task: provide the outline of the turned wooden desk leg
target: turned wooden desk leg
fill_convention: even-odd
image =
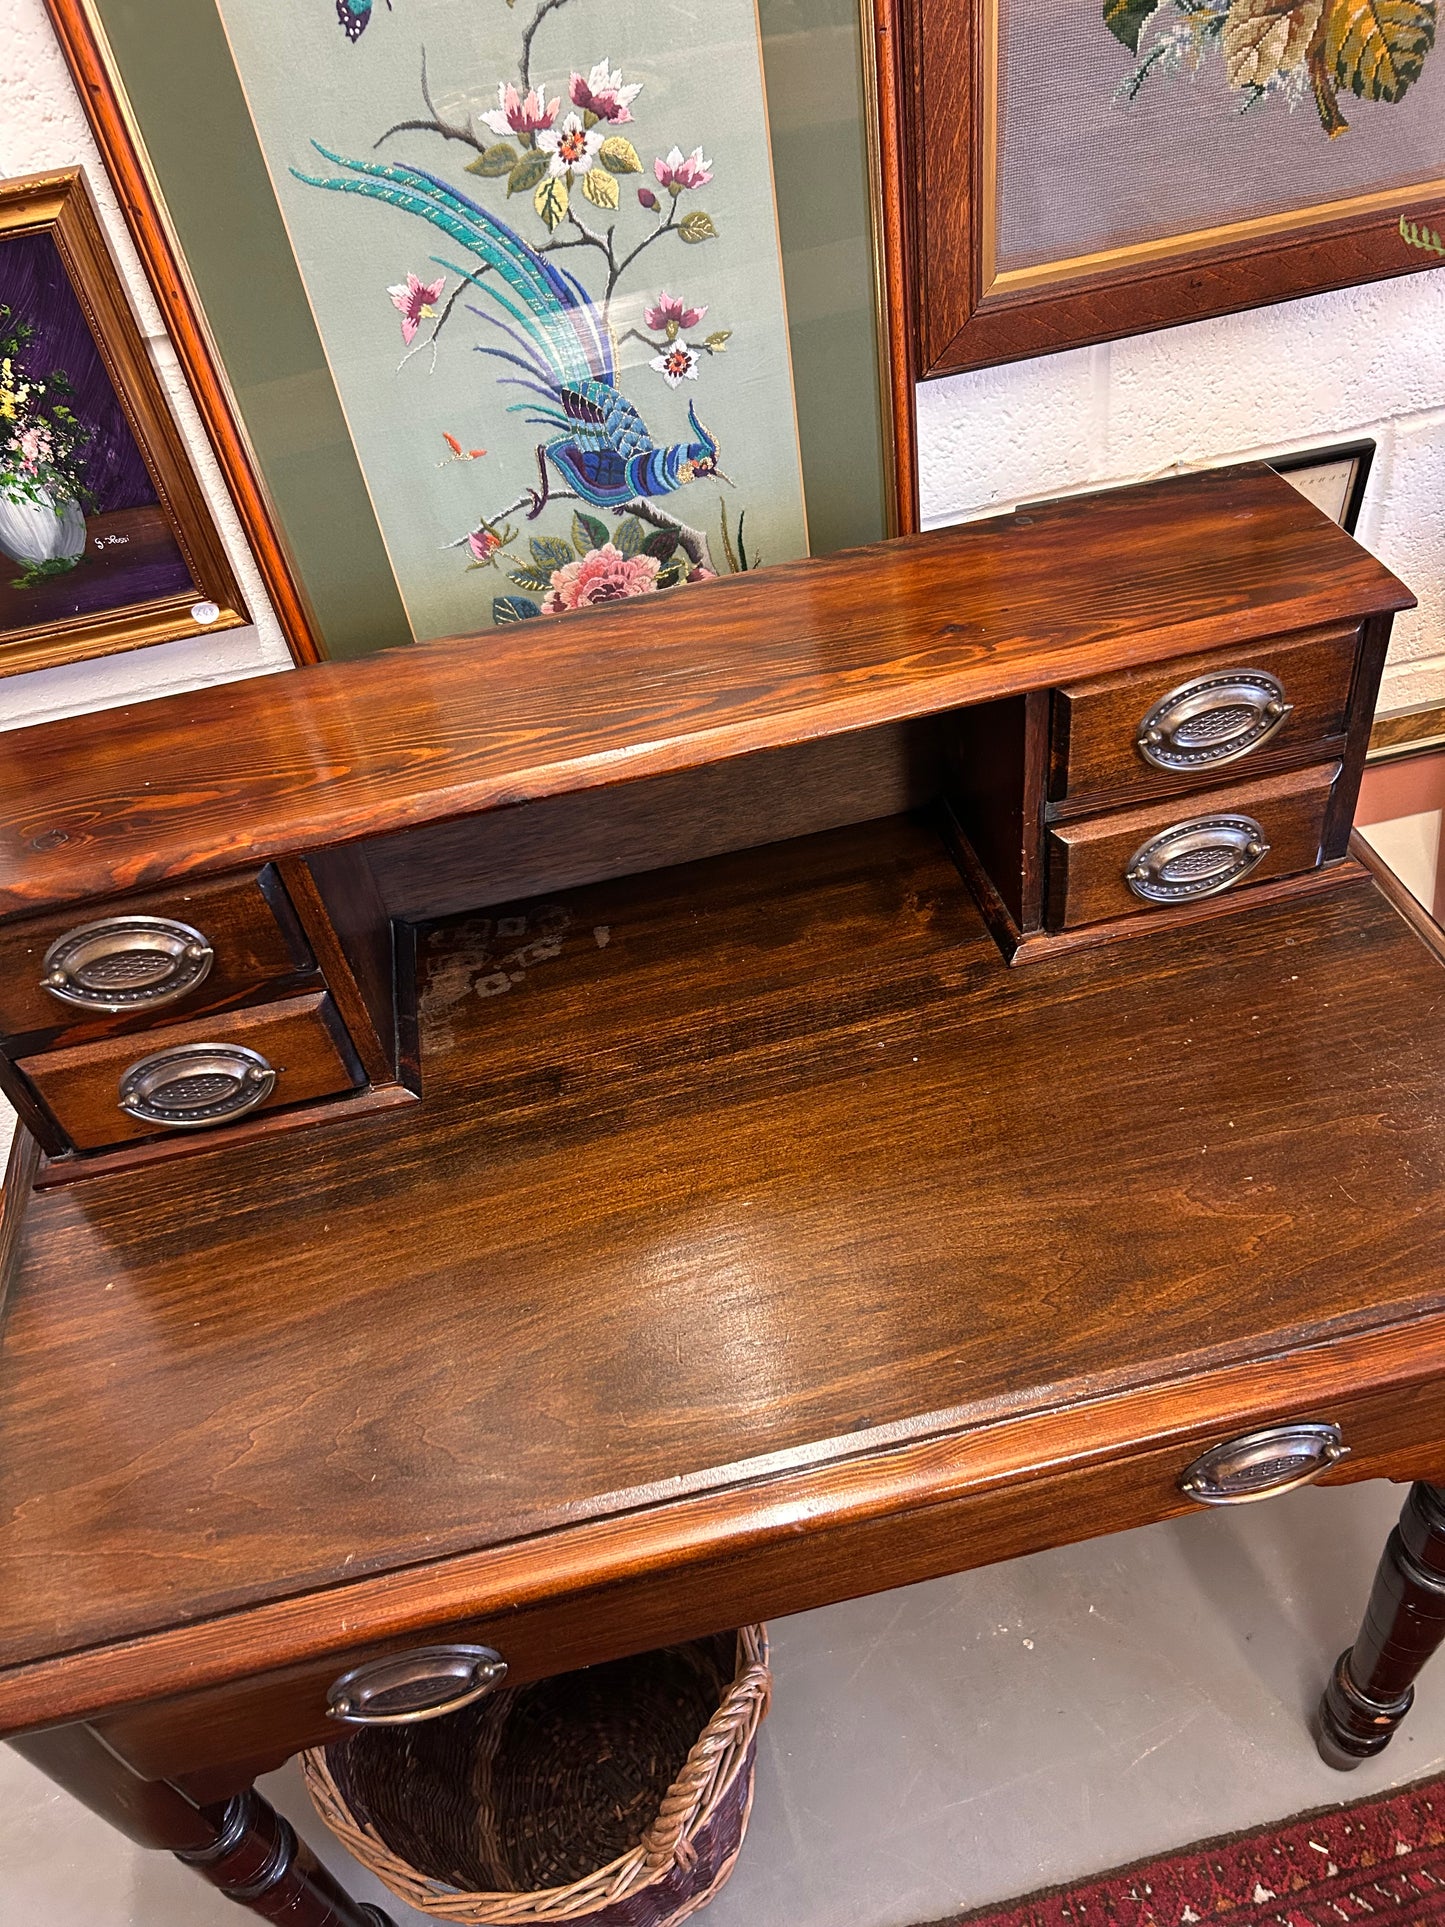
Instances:
[[[89,1727],[74,1726],[13,1738],[9,1743],[45,1774],[131,1840],[145,1847],[170,1851],[233,1900],[264,1919],[296,1927],[393,1927],[387,1915],[346,1895],[285,1820],[251,1787],[219,1806],[200,1807],[169,1782],[144,1780],[118,1759]]]
[[[1334,1768],[1347,1771],[1383,1750],[1410,1709],[1414,1695],[1413,1682],[1445,1638],[1445,1488],[1418,1482],[1412,1487],[1396,1528],[1390,1533],[1356,1643],[1337,1662],[1320,1704],[1318,1740],[1321,1756]]]

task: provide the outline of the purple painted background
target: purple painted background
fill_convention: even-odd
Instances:
[[[0,638],[49,624],[131,608],[169,596],[196,592],[191,576],[99,354],[52,237],[43,233],[19,235],[0,243],[0,302],[12,309],[12,323],[28,322],[35,332],[22,355],[22,368],[40,377],[63,370],[75,391],[68,404],[93,436],[83,455],[84,478],[95,499],[86,512],[88,538],[85,554],[75,569],[27,584],[18,580],[7,558],[0,554]]]
[[[26,370],[39,376],[63,369],[76,392],[70,406],[94,436],[85,454],[85,479],[94,496],[96,513],[154,503],[157,496],[50,234],[20,234],[0,245],[0,300],[11,308],[14,322],[27,322],[36,330],[21,359]]]

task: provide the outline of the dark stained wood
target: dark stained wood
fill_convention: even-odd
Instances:
[[[1179,775],[1151,767],[1137,751],[1136,738],[1142,719],[1155,704],[1172,691],[1203,676],[1248,669],[1264,671],[1278,678],[1294,711],[1265,743],[1233,762],[1195,773],[1193,787],[1217,786],[1270,766],[1281,752],[1308,753],[1344,737],[1360,632],[1359,623],[1347,623],[1305,636],[1283,638],[1255,646],[1243,657],[1236,651],[1219,652],[1065,686],[1054,692],[1051,798],[1098,799],[1122,791],[1141,796],[1183,787]]]
[[[5,1308],[19,1252],[20,1229],[30,1198],[41,1156],[40,1144],[22,1122],[17,1122],[8,1152],[0,1194],[0,1344],[3,1344]]]
[[[1338,1661],[1323,1696],[1319,1712],[1319,1746],[1326,1763],[1345,1771],[1382,1752],[1411,1708],[1416,1677],[1445,1640],[1445,1489],[1419,1482],[1411,1490],[1398,1525],[1389,1536],[1358,1638]]]
[[[394,972],[391,925],[365,851],[351,846],[313,853],[312,857],[283,859],[280,869],[305,921],[336,1006],[368,1078],[379,1085],[396,1077],[396,1029]]]
[[[1245,908],[1252,909],[1321,893],[1333,893],[1344,880],[1364,874],[1362,867],[1346,859],[1301,873],[1260,882],[1251,880],[1218,896],[1176,906],[1153,905],[1145,919],[1131,911],[1123,915],[1058,931],[1048,930],[1024,933],[994,930],[1006,958],[1014,965],[1033,963],[1110,943],[1186,929]]]
[[[1441,967],[1357,871],[1320,894],[1202,926],[1010,972],[927,827],[892,820],[508,908],[423,934],[422,1104],[333,1126],[301,1158],[281,1139],[204,1145],[187,1161],[36,1194],[29,1211],[0,1366],[0,1727],[101,1716],[460,1623],[546,1613],[554,1664],[587,1640],[644,1647],[667,1616],[722,1613],[741,1597],[813,1601],[1161,1513],[1169,1467],[1261,1418],[1360,1408],[1363,1468],[1445,1449],[1445,1302],[1435,1256],[1445,1228],[1445,1036],[1432,1018]]]
[[[1048,741],[1048,698],[1041,691],[1031,696],[1010,696],[962,710],[948,721],[948,777],[945,803],[965,841],[978,875],[968,874],[972,884],[983,878],[998,899],[1013,932],[1037,928],[1042,888],[1038,810],[1042,801],[1042,767]]]
[[[417,1093],[405,1083],[361,1087],[353,1093],[330,1096],[288,1108],[261,1110],[223,1128],[226,1144],[232,1148],[259,1138],[290,1138],[384,1110],[406,1108],[418,1102]],[[60,1154],[46,1153],[35,1180],[36,1191],[109,1177],[117,1173],[151,1169],[192,1155],[207,1134],[177,1131],[161,1137],[138,1140],[109,1150],[75,1153],[62,1144]],[[292,1155],[303,1159],[309,1151],[306,1139],[292,1146]]]
[[[876,135],[868,144],[874,203],[874,242],[881,313],[879,330],[881,371],[886,384],[885,426],[891,445],[892,498],[896,525],[889,534],[911,534],[920,527],[915,386],[919,376],[919,335],[915,305],[917,274],[912,211],[918,198],[909,131],[913,123],[916,76],[911,43],[909,0],[862,0],[865,36],[864,81],[865,110]],[[871,29],[873,59],[869,62],[867,40]]]
[[[1177,823],[1224,812],[1247,814],[1260,824],[1270,851],[1239,884],[1212,901],[1220,905],[1265,881],[1310,869],[1319,861],[1327,806],[1341,765],[1330,763],[1168,798],[1143,806],[1052,825],[1048,833],[1048,925],[1060,930],[1113,918],[1150,914],[1160,907],[1134,895],[1124,876],[1139,847]]]
[[[983,162],[986,114],[984,0],[894,0],[889,13],[903,16],[912,69],[887,75],[904,133],[898,165],[899,198],[912,214],[889,225],[889,245],[898,259],[891,276],[910,293],[920,375],[927,376],[1038,355],[1432,267],[1432,257],[1401,241],[1400,216],[1437,230],[1445,226],[1445,200],[1437,190],[1404,187],[1386,206],[1323,216],[1303,227],[1240,234],[1217,230],[1166,256],[1153,249],[1062,278],[1016,283],[991,274],[983,252],[987,184]]]
[[[389,915],[417,920],[481,908],[496,902],[637,873],[919,808],[933,801],[940,789],[942,719],[923,718],[740,757],[667,776],[571,794],[374,841],[366,851]]]
[[[19,1065],[77,1149],[100,1149],[147,1137],[176,1135],[130,1116],[118,1106],[118,1087],[124,1071],[138,1059],[172,1046],[200,1042],[233,1042],[260,1052],[278,1073],[274,1089],[252,1115],[352,1090],[360,1080],[343,1028],[326,993],[316,992],[201,1019],[156,1027],[141,1037],[125,1037],[48,1052],[22,1061]],[[217,1125],[214,1129],[224,1133],[240,1126]]]
[[[1369,747],[1370,729],[1389,645],[1393,619],[1389,614],[1373,616],[1365,625],[1350,697],[1348,733],[1342,772],[1328,808],[1322,850],[1326,859],[1343,855],[1348,848]]]
[[[89,0],[46,0],[46,7],[103,160],[107,174],[210,441],[291,654],[298,663],[318,662],[326,654],[315,618],[292,564],[265,486],[256,467],[179,246],[135,134],[107,40]]]
[[[315,974],[315,960],[273,868],[266,868],[95,903],[0,926],[0,1024],[15,1057],[57,1041],[73,1044],[138,1030],[153,1024],[227,1008],[269,986],[273,992],[293,989]],[[216,955],[205,980],[187,996],[155,1011],[109,1018],[68,1007],[41,986],[44,953],[57,938],[81,924],[123,914],[160,917],[187,922],[210,940]]]
[[[706,585],[686,602],[686,621],[660,629],[627,605],[503,630],[481,642],[440,642],[344,665],[328,664],[27,731],[26,756],[0,765],[0,911],[33,910],[564,793],[1044,688],[1058,681],[1239,645],[1335,619],[1410,606],[1412,599],[1394,577],[1271,470],[1255,467],[1170,480]]]
[[[967,1434],[846,1462],[821,1495],[817,1479],[795,1473],[766,1488],[660,1508],[632,1531],[624,1560],[621,1521],[580,1534],[563,1562],[550,1564],[551,1547],[535,1540],[489,1563],[478,1559],[397,1575],[382,1606],[393,1638],[104,1716],[97,1725],[109,1745],[143,1772],[162,1773],[240,1758],[262,1741],[289,1752],[336,1737],[324,1703],[331,1682],[361,1660],[433,1640],[484,1643],[505,1654],[513,1683],[859,1595],[1194,1511],[1177,1482],[1198,1452],[1232,1435],[1288,1419],[1323,1418],[1338,1424],[1352,1454],[1329,1482],[1445,1465],[1445,1402],[1437,1383],[1395,1381],[1371,1398],[1355,1398],[1344,1367],[1379,1372],[1382,1354],[1348,1344],[1292,1357],[1290,1382],[1265,1372],[1255,1401],[1240,1369],[1192,1380],[1188,1426],[1158,1448],[1136,1453],[1111,1436],[1112,1412],[1096,1430],[1079,1410],[985,1438]],[[246,1646],[262,1669],[272,1658],[253,1625]]]

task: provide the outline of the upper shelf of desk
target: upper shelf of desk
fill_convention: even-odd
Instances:
[[[218,688],[30,730],[0,765],[0,915],[114,893],[635,777],[658,774],[1045,687],[1069,678],[1246,642],[1332,619],[1345,604],[1358,616],[1400,610],[1414,601],[1400,582],[1268,468],[1256,467],[1170,480],[691,589],[645,609],[630,605]]]

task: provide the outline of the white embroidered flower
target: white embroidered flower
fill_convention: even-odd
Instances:
[[[684,380],[696,380],[701,357],[697,352],[680,341],[676,341],[663,353],[651,358],[648,365],[663,375],[669,385],[676,387]]]
[[[549,155],[549,172],[555,176],[565,176],[573,173],[584,174],[590,170],[605,137],[604,130],[605,122],[586,130],[578,113],[568,113],[560,128],[539,131],[535,137],[538,148]]]

